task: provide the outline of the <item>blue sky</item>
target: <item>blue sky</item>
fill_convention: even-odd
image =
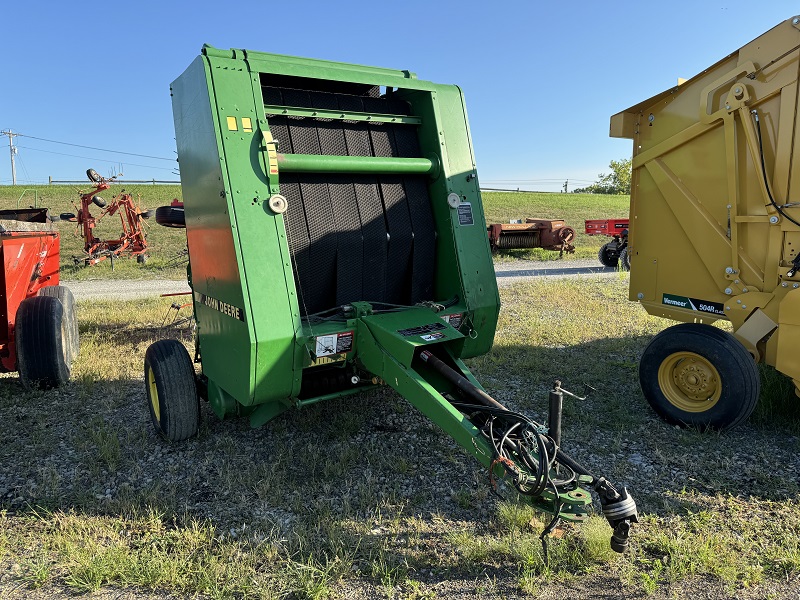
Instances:
[[[566,178],[581,186],[607,171],[609,160],[630,156],[631,141],[608,138],[609,116],[674,85],[679,77],[690,77],[784,20],[800,13],[800,4],[781,0],[757,3],[741,1],[603,2],[438,1],[372,2],[338,0],[334,2],[212,2],[205,0],[182,3],[144,1],[119,3],[47,1],[7,2],[2,11],[2,86],[0,93],[0,129],[27,134],[16,138],[18,182],[46,182],[50,175],[55,179],[81,179],[88,166],[107,176],[121,163],[126,179],[175,179],[172,161],[123,155],[47,142],[43,139],[164,158],[176,156],[168,86],[198,54],[203,43],[415,71],[421,79],[461,85],[465,92],[482,187],[558,190]],[[0,137],[0,185],[11,181],[7,136]]]

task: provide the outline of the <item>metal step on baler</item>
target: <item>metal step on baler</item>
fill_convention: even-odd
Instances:
[[[462,361],[491,349],[500,305],[483,212],[463,95],[459,87],[421,81],[414,73],[207,46],[171,87],[197,332],[195,360],[202,370],[198,376],[186,349],[176,340],[157,341],[146,351],[145,380],[153,424],[169,440],[182,440],[197,433],[199,392],[218,416],[247,415],[253,427],[262,425],[287,410],[388,384],[491,470],[492,477],[507,477],[530,504],[559,518],[578,522],[586,517],[593,487],[614,530],[611,546],[620,551],[627,547],[629,527],[638,518],[632,497],[562,453],[557,434],[496,402],[486,393]],[[551,429],[559,429],[561,387],[555,386]]]

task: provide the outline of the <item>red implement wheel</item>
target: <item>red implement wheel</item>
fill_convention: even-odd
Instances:
[[[25,300],[20,304],[16,314],[15,335],[17,366],[23,386],[29,389],[52,389],[69,381],[71,366],[71,352],[69,346],[69,323],[62,304],[57,298],[48,296],[35,296]]]
[[[41,288],[38,293],[38,296],[45,296],[57,298],[61,302],[64,312],[64,318],[67,323],[67,333],[69,353],[69,360],[70,364],[77,358],[80,349],[79,334],[79,330],[74,297],[70,289],[64,286],[58,285]]]

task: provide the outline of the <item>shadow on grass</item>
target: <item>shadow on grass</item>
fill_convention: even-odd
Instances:
[[[257,536],[286,546],[289,556],[312,548],[316,556],[354,556],[363,576],[373,581],[428,572],[432,579],[510,572],[459,556],[441,557],[453,552],[451,532],[474,526],[489,535],[497,501],[488,493],[485,470],[431,423],[387,387],[286,412],[260,429],[251,429],[245,419],[218,420],[203,403],[200,435],[181,443],[165,443],[152,430],[142,380],[127,379],[73,382],[58,391],[26,392],[12,376],[0,384],[0,438],[0,507],[10,515],[29,516],[39,509],[132,518],[150,508],[180,528],[195,519],[212,523],[222,538]],[[649,337],[610,338],[567,347],[497,346],[489,355],[468,361],[478,378],[499,401],[545,422],[547,393],[553,379],[579,394],[585,382],[596,389],[587,400],[566,399],[563,425],[565,450],[591,470],[629,488],[644,511],[662,516],[701,508],[686,492],[775,501],[798,497],[797,404],[773,400],[792,390],[777,382],[763,387],[773,397],[768,410],[759,409],[749,423],[727,432],[707,434],[670,427],[657,418],[640,395],[637,377],[638,358]],[[92,325],[86,332],[129,344],[152,340],[152,330],[118,325]],[[437,573],[428,570],[431,564],[441,564]]]

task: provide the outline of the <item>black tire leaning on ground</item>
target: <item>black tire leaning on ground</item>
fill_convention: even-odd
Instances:
[[[74,296],[69,288],[59,285],[54,286],[48,286],[40,289],[37,295],[42,296],[56,297],[61,303],[64,310],[64,316],[68,325],[67,330],[68,338],[69,358],[68,356],[70,367],[78,355],[80,350],[79,331]]]
[[[151,419],[154,427],[161,436],[170,441],[181,441],[193,436],[197,433],[199,425],[199,399],[197,394],[194,367],[187,351],[181,342],[170,339],[155,341],[146,351],[144,366],[145,385]]]
[[[69,358],[68,324],[62,303],[56,297],[46,296],[36,296],[23,300],[16,313],[15,342],[17,358],[17,367],[23,386],[29,389],[49,389],[57,387],[67,382],[70,376],[71,365]]]
[[[598,252],[598,259],[603,266],[610,267],[617,267],[618,263],[618,257],[612,255],[609,249],[609,244],[607,243],[600,248]]]
[[[620,251],[619,258],[619,263],[625,271],[630,271],[631,266],[630,265],[630,255],[627,246]]]
[[[734,427],[748,418],[754,409],[760,395],[760,378],[756,362],[740,342],[729,333],[706,324],[684,323],[669,328],[656,335],[644,351],[639,368],[640,383],[645,397],[659,416],[670,424],[719,430]]]
[[[185,228],[185,215],[183,207],[165,206],[161,206],[156,209],[155,216],[156,221],[158,224],[166,227],[181,228]]]

